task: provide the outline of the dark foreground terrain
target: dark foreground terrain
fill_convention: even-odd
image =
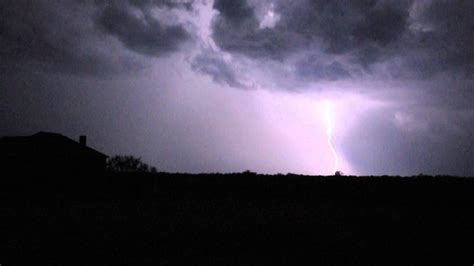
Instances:
[[[68,265],[72,264],[183,265],[295,265],[300,264],[323,265],[389,265],[436,264],[455,265],[457,261],[470,266],[474,261],[474,180],[467,178],[441,177],[317,177],[290,175],[267,176],[245,173],[225,175],[143,174],[106,174],[94,177],[64,176],[57,178],[40,175],[23,178],[11,174],[2,176],[0,215],[0,246],[2,265],[19,265],[24,263]]]

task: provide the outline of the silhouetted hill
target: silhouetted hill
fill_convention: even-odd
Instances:
[[[4,226],[0,250],[4,250],[13,263],[26,258],[39,262],[62,262],[87,263],[94,259],[93,264],[224,265],[294,265],[303,263],[332,265],[411,264],[439,263],[460,260],[472,263],[474,231],[474,180],[469,178],[420,176],[416,177],[323,177],[292,175],[259,175],[251,173],[193,175],[161,173],[108,174],[92,177],[75,176],[72,181],[55,186],[43,184],[37,180],[33,188],[30,184],[8,188],[2,185],[1,218]]]

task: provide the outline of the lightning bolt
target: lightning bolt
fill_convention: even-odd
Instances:
[[[332,142],[333,128],[333,104],[328,101],[324,103],[323,108],[323,115],[326,126],[327,142],[332,154],[334,158],[334,162],[333,171],[331,172],[335,173],[338,169],[338,165],[339,161],[337,153],[334,147]]]

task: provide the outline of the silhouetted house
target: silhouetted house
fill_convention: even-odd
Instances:
[[[54,133],[40,132],[31,136],[26,136],[4,137],[0,139],[0,162],[2,169],[13,170],[19,172],[47,173],[56,174],[61,173],[79,174],[103,172],[105,169],[107,156],[106,155],[91,148],[86,146],[86,136],[81,136],[79,142],[73,140],[60,134]]]

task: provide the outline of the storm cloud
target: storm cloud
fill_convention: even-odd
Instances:
[[[302,78],[316,80],[328,75],[333,79],[345,79],[351,76],[377,75],[380,65],[390,69],[390,76],[394,78],[424,78],[442,71],[448,71],[470,75],[472,73],[473,43],[472,29],[473,22],[469,12],[473,10],[473,4],[468,1],[401,1],[379,0],[335,1],[302,0],[294,1],[263,1],[241,0],[236,1],[216,0],[213,7],[219,13],[213,22],[213,36],[218,47],[225,51],[257,60],[275,60],[287,65],[295,64],[295,75],[302,74]],[[261,21],[267,12],[278,15],[279,19],[273,27],[261,27]],[[301,64],[312,66],[312,70],[301,70]],[[317,54],[318,62],[309,62],[308,58],[317,58],[311,54]],[[331,68],[324,67],[333,63],[334,74],[328,74]],[[295,57],[303,57],[305,62],[294,60]],[[314,78],[307,77],[310,71],[314,74]],[[345,65],[343,70],[341,64]]]
[[[17,0],[13,1],[4,1],[0,10],[0,57],[4,68],[17,67],[52,72],[93,75],[106,75],[129,72],[133,73],[147,65],[147,55],[158,56],[178,51],[181,43],[191,40],[190,35],[180,24],[171,25],[162,23],[149,12],[154,8],[182,8],[188,10],[191,6],[191,2],[162,1],[116,1],[112,2],[98,1],[72,1],[68,0],[54,1],[36,1]]]
[[[190,34],[186,31],[182,25],[166,25],[153,16],[150,10],[157,6],[163,6],[161,5],[172,6],[172,2],[166,1],[150,2],[140,1],[136,2],[120,1],[114,1],[112,2],[104,2],[96,20],[96,25],[105,32],[115,37],[119,40],[128,48],[139,53],[147,55],[158,56],[167,53],[177,51],[181,43],[190,39]]]
[[[214,81],[221,84],[226,84],[232,87],[241,88],[245,86],[239,82],[236,74],[233,68],[219,55],[213,51],[207,50],[196,56],[193,60],[191,64],[191,68],[195,71],[211,76]]]

